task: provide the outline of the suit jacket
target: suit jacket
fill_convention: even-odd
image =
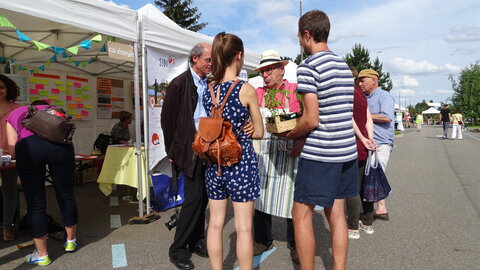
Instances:
[[[196,130],[193,116],[195,111],[198,99],[197,88],[194,83],[190,69],[173,79],[166,90],[166,95],[163,103],[161,115],[161,124],[164,136],[165,148],[168,156],[180,170],[187,176],[192,178],[195,167],[196,155],[194,155],[192,146]]]

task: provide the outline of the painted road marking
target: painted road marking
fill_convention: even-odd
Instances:
[[[125,249],[125,245],[123,244],[115,244],[111,246],[112,252],[112,267],[114,268],[127,267],[127,261]]]
[[[117,206],[119,205],[118,196],[111,196],[110,199],[110,206]]]
[[[271,249],[266,251],[259,255],[255,256],[254,255],[253,262],[253,268],[255,268],[263,261],[275,251],[278,248],[274,247]],[[235,269],[235,270],[239,270],[239,269],[238,265]]]
[[[118,228],[122,226],[121,223],[121,219],[120,215],[110,215],[110,218],[111,228]]]
[[[476,140],[480,141],[480,139],[474,136],[469,134],[470,133],[465,132],[464,135],[466,135]]]

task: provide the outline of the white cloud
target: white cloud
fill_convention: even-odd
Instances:
[[[462,68],[448,63],[444,64],[443,66],[439,66],[431,63],[425,60],[419,61],[415,61],[410,59],[402,58],[393,58],[389,63],[393,70],[400,73],[409,74],[422,74],[447,71],[445,72],[459,72]]]
[[[257,18],[266,20],[268,22],[273,18],[278,18],[286,14],[289,14],[293,7],[291,1],[285,0],[281,1],[260,1],[257,6],[255,16],[256,14]]]
[[[472,26],[456,26],[458,27],[454,27],[450,28],[449,32],[444,39],[445,41],[450,42],[465,42],[476,41],[480,41],[480,27]]]
[[[401,81],[401,86],[404,87],[415,87],[419,86],[419,85],[418,81],[414,78],[407,75],[404,75]]]
[[[436,93],[441,94],[448,94],[450,95],[454,93],[454,91],[452,90],[438,89],[440,90],[435,90]]]

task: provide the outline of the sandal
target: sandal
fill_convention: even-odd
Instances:
[[[3,229],[3,239],[5,242],[9,242],[15,240],[15,235],[13,231],[8,229]]]

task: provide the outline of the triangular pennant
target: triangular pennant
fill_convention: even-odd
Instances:
[[[6,58],[4,57],[0,57],[0,62],[5,62],[6,60]]]
[[[69,57],[68,60],[69,63],[73,63],[74,62],[73,58]]]
[[[80,61],[74,61],[75,66],[78,67],[80,65]]]
[[[94,60],[94,58],[90,58],[87,62],[89,64],[91,64]]]
[[[43,71],[45,70],[45,65],[43,65],[38,68]]]
[[[65,50],[65,48],[57,47],[51,46],[53,47],[51,47],[53,51],[54,51],[56,55],[62,54]]]
[[[34,71],[36,73],[38,73],[39,72],[39,68],[35,68]]]
[[[67,53],[64,51],[62,54],[62,58],[68,58],[69,57]]]
[[[74,46],[67,49],[67,51],[71,52],[71,53],[76,55],[78,52],[78,50],[80,46],[76,45],[78,46]]]
[[[25,41],[29,41],[32,39],[30,38],[21,32],[17,29],[16,30],[17,35],[19,39],[19,40],[25,42]]]
[[[94,42],[98,42],[97,43],[101,41],[102,41],[102,39],[101,34],[98,34],[91,39],[90,40]]]
[[[39,42],[38,41],[32,40],[32,41],[35,45],[39,51],[43,50],[50,47],[50,45]]]
[[[29,70],[29,71],[31,74],[35,72],[35,70]]]
[[[80,47],[81,47],[87,50],[90,50],[91,46],[91,40],[85,40],[80,43]]]
[[[83,61],[80,63],[82,67],[86,67],[88,63],[85,61]]]
[[[18,66],[18,70],[21,71],[25,69],[23,66]]]
[[[107,51],[106,46],[106,44],[104,44],[100,50],[100,52],[106,52]]]
[[[11,64],[15,63],[15,60],[11,58],[10,57],[10,62]]]
[[[55,62],[57,62],[57,57],[55,53],[49,60]]]
[[[48,67],[50,66],[51,62],[51,60],[48,60],[45,62],[45,66]]]
[[[4,15],[0,14],[0,26],[3,27],[8,27],[16,29],[16,28]]]

